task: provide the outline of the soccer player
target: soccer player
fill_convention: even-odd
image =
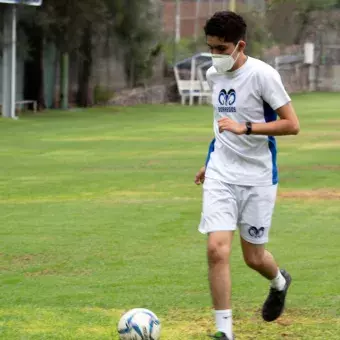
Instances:
[[[277,192],[278,174],[276,160],[276,145],[275,136],[299,134],[299,122],[289,97],[276,70],[266,63],[245,54],[247,25],[242,17],[233,12],[223,11],[215,13],[207,22],[205,28],[206,40],[212,54],[213,65],[207,72],[207,79],[212,90],[212,100],[214,111],[214,120],[213,125],[215,137],[210,146],[206,164],[196,175],[195,184],[203,184],[203,209],[199,231],[208,235],[207,250],[210,289],[215,312],[217,332],[212,338],[223,340],[233,340],[232,321],[230,265],[229,261],[234,231],[239,228],[244,259],[247,265],[270,281],[270,292],[262,308],[262,316],[265,321],[273,321],[283,313],[287,291],[291,282],[291,276],[284,270],[279,268],[272,254],[266,250],[265,245],[268,241],[268,236]]]

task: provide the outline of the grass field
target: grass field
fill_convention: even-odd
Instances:
[[[206,339],[206,334],[214,330],[206,273],[205,238],[197,232],[201,209],[201,189],[193,184],[194,175],[203,164],[212,134],[212,115],[210,107],[143,106],[135,108],[93,109],[85,111],[51,112],[23,117],[18,121],[0,120],[1,149],[0,160],[0,339],[10,340],[23,339],[117,339],[116,324],[122,312],[133,307],[146,307],[157,313],[163,324],[163,340]],[[243,265],[238,239],[234,243],[232,260],[234,317],[237,339],[340,339],[340,94],[309,94],[292,97],[301,121],[301,135],[278,138],[281,181],[269,248],[275,255],[281,266],[290,270],[294,280],[288,299],[287,312],[276,323],[268,324],[261,321],[259,310],[268,292],[268,283]]]

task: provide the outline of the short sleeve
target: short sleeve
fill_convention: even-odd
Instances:
[[[264,101],[268,103],[273,110],[275,110],[287,104],[291,99],[285,89],[280,75],[275,69],[268,65],[260,74],[260,82],[261,96]]]
[[[213,88],[213,84],[212,77],[214,73],[216,73],[215,69],[213,68],[215,67],[211,67],[207,70],[206,75],[207,82],[212,92]]]

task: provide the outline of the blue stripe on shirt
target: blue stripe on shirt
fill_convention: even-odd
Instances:
[[[278,183],[278,179],[277,158],[277,150],[276,141],[275,137],[271,136],[268,136],[268,146],[272,156],[272,181],[273,185]],[[277,117],[277,113],[272,109],[268,103],[264,102],[263,101],[264,117],[266,122],[269,122],[276,121]]]
[[[215,137],[211,142],[209,146],[208,155],[207,154],[205,165],[207,166],[210,159],[211,153],[214,152],[215,148]]]

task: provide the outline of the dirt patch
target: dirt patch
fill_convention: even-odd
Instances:
[[[201,198],[185,197],[174,197],[170,198],[139,198],[141,199],[135,198],[119,198],[105,199],[101,199],[95,200],[99,203],[112,205],[113,204],[127,204],[125,205],[134,204],[155,204],[153,203],[162,204],[170,204],[176,202],[180,202],[199,201],[200,199]]]
[[[302,150],[309,150],[328,149],[340,149],[340,141],[332,141],[328,142],[312,143],[307,143],[300,147],[299,149]]]
[[[287,318],[280,318],[276,320],[276,323],[282,326],[289,326],[295,323],[294,322],[294,321]]]
[[[286,172],[291,171],[296,171],[300,170],[309,171],[320,171],[327,170],[329,171],[340,170],[340,165],[314,165],[310,166],[280,166],[278,170]]]
[[[313,121],[321,124],[340,124],[340,119],[336,119],[337,118],[333,119],[320,119]]]
[[[31,254],[24,254],[26,255],[16,256],[11,259],[11,263],[15,265],[25,265],[32,262],[35,258],[35,256]]]
[[[325,136],[330,138],[333,137],[337,138],[340,134],[340,132],[335,130],[331,131],[327,130],[318,130],[320,129],[316,130],[301,131],[301,133],[300,133],[302,137],[325,137]],[[291,138],[289,139],[294,140],[295,137],[287,137],[286,139]],[[336,123],[331,123],[334,124]]]
[[[151,160],[147,162],[147,165],[157,165],[161,164],[161,162],[157,160]]]
[[[92,142],[113,141],[138,141],[136,142],[145,141],[149,141],[154,139],[151,137],[144,137],[140,136],[136,137],[132,136],[92,136],[88,137],[84,136],[85,137],[72,138],[64,137],[66,138],[52,139],[42,139],[42,141],[53,142]]]
[[[25,275],[27,277],[46,276],[53,275],[57,275],[58,273],[57,271],[49,269],[44,269],[44,270],[33,272],[26,272]]]
[[[332,190],[318,189],[316,190],[304,190],[284,191],[279,193],[279,198],[288,199],[297,199],[318,200],[340,200],[340,190]]]
[[[87,276],[91,274],[92,272],[89,270],[84,270],[86,269],[73,271],[71,272],[67,272],[63,273],[55,269],[45,269],[43,270],[32,272],[27,272],[24,274],[26,277],[30,277],[49,276],[58,276],[56,275],[63,276]]]

